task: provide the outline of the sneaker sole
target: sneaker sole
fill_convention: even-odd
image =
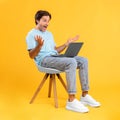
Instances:
[[[70,107],[66,106],[66,109],[71,111],[83,113],[88,113],[90,111],[88,110],[89,111],[84,111],[74,110]]]
[[[81,101],[82,104],[92,106],[90,107],[95,107],[96,108],[101,106],[99,105],[93,105],[89,103],[89,105],[87,102],[83,102]]]

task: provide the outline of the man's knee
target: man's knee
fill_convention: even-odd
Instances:
[[[83,58],[83,62],[84,64],[88,64],[88,59],[87,58]]]
[[[80,68],[81,69],[89,67],[88,66],[88,59],[87,58],[83,58],[82,61]]]
[[[68,65],[73,68],[77,68],[77,63],[75,59],[73,58],[69,58],[67,62],[67,66]]]

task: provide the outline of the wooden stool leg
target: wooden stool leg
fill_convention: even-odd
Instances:
[[[57,93],[56,85],[55,74],[50,75],[52,76],[53,88],[54,95],[55,107],[58,108],[58,104]]]
[[[46,73],[43,79],[37,89],[32,98],[30,102],[30,104],[33,103],[33,102],[40,90],[47,79],[49,75],[49,74]]]
[[[48,97],[51,97],[51,93],[52,83],[52,78],[50,74],[49,86],[48,95]]]
[[[56,74],[58,78],[62,84],[66,91],[67,91],[67,87],[65,83],[60,74]]]

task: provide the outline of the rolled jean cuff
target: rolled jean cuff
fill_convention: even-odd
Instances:
[[[90,89],[88,88],[86,89],[82,89],[82,91],[88,91]]]
[[[68,94],[76,94],[76,91],[68,91]]]

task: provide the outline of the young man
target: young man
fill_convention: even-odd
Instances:
[[[68,99],[66,105],[66,109],[73,111],[84,113],[84,112],[88,112],[89,110],[85,105],[89,105],[93,107],[97,107],[101,104],[94,99],[88,94],[89,87],[88,78],[88,62],[86,58],[76,56],[72,58],[64,57],[55,57],[51,56],[61,52],[67,47],[68,47],[70,43],[75,41],[79,39],[79,36],[75,36],[74,38],[69,39],[62,45],[58,47],[56,47],[53,37],[51,32],[47,31],[47,28],[49,24],[51,18],[51,14],[49,12],[41,10],[39,10],[35,15],[35,19],[36,27],[31,30],[28,34],[26,38],[30,58],[34,59],[37,65],[40,65],[44,67],[52,68],[67,72],[66,73],[66,76],[68,92]],[[78,100],[75,98],[76,90],[76,68],[80,69],[79,70],[79,74],[82,91],[82,94],[80,100]]]

